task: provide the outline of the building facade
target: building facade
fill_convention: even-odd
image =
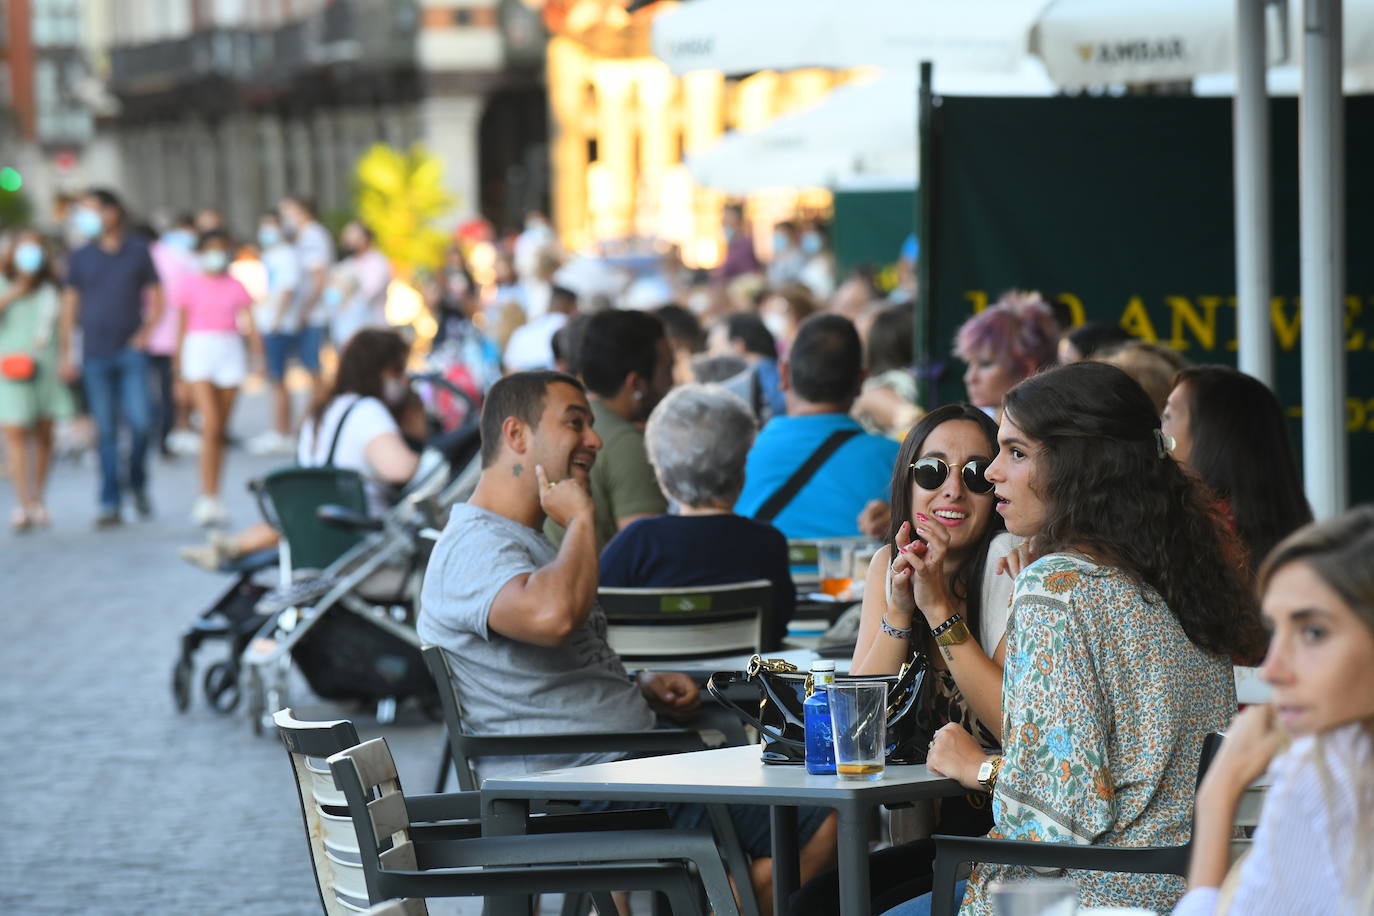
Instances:
[[[506,225],[527,207],[541,205],[547,192],[545,96],[542,87],[544,33],[538,16],[517,0],[250,0],[119,0],[109,30],[106,78],[120,109],[108,126],[121,154],[122,186],[139,210],[171,212],[213,205],[224,212],[231,231],[249,233],[261,212],[289,194],[312,197],[323,217],[340,216],[351,209],[354,164],[376,142],[405,149],[418,142],[443,159],[445,183],[457,203],[447,219],[453,225],[480,214]]]

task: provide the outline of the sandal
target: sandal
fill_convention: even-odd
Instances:
[[[22,533],[28,530],[32,524],[32,520],[25,508],[21,506],[16,506],[11,513],[9,521],[10,529],[16,533]]]
[[[28,516],[30,524],[36,528],[45,528],[51,525],[51,518],[45,506],[41,503],[33,503],[28,508]]]

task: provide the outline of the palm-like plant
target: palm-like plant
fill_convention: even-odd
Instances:
[[[357,216],[374,234],[378,249],[390,259],[399,278],[408,280],[419,269],[435,270],[441,265],[450,239],[446,233],[432,225],[432,221],[450,210],[458,202],[442,185],[443,162],[418,144],[403,152],[383,144],[375,144],[359,160],[355,169]]]

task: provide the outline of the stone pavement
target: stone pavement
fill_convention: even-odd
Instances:
[[[172,914],[231,913],[241,916],[319,913],[293,781],[284,752],[273,736],[254,737],[243,716],[221,716],[208,708],[197,679],[223,652],[222,644],[207,644],[196,657],[197,682],[190,710],[177,713],[168,687],[180,635],[223,589],[225,580],[186,565],[175,550],[202,538],[187,516],[196,491],[196,459],[154,460],[151,467],[156,518],[102,533],[92,530],[98,476],[93,464],[62,463],[54,472],[47,499],[55,523],[50,530],[19,536],[0,529],[0,852],[0,914]],[[300,693],[294,702],[302,718],[352,717],[364,739],[384,734],[397,757],[402,780],[409,792],[431,791],[442,729],[406,707],[396,724],[380,729],[368,710],[340,709]],[[236,527],[256,520],[256,511],[242,483],[285,461],[232,450],[227,463],[224,490]],[[266,408],[260,396],[246,397],[233,421],[234,433],[245,439],[265,427]],[[476,901],[443,902],[432,911],[477,913]],[[14,497],[8,482],[0,478],[0,520],[7,518]]]

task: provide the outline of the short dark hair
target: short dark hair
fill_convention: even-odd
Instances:
[[[666,335],[672,344],[687,347],[693,354],[704,349],[705,337],[700,323],[694,314],[682,306],[675,304],[666,304],[652,312],[663,322]]]
[[[200,235],[197,240],[196,246],[196,250],[203,250],[210,242],[222,242],[227,246],[232,247],[232,240],[229,234],[225,231],[221,229],[212,229]]]
[[[915,308],[910,305],[893,305],[882,308],[874,317],[868,336],[867,367],[869,374],[876,375],[894,369],[906,369],[912,366],[914,359],[914,326],[916,318]]]
[[[664,323],[656,316],[647,312],[611,310],[595,314],[587,324],[578,359],[580,374],[588,390],[601,397],[614,397],[622,388],[628,375],[633,371],[647,380],[653,376],[658,360],[657,342],[665,337]]]
[[[1092,321],[1071,329],[1063,335],[1085,360],[1098,352],[1135,339],[1136,338],[1118,324],[1104,321]]]
[[[588,313],[572,314],[567,321],[553,336],[551,346],[554,358],[568,373],[575,376],[580,375],[580,352],[587,325],[591,318]]]
[[[578,304],[578,297],[575,292],[563,286],[553,285],[550,290],[550,307],[552,308],[557,302],[567,306],[571,306],[572,311],[576,309]]]
[[[480,423],[481,449],[481,467],[486,468],[494,462],[500,451],[503,423],[509,417],[515,417],[531,427],[537,426],[545,406],[548,386],[557,383],[566,384],[585,392],[583,384],[575,378],[564,373],[546,370],[513,373],[497,381],[487,393],[483,405]]]
[[[808,318],[800,327],[789,354],[791,387],[800,398],[815,404],[848,404],[858,393],[862,375],[862,345],[853,323],[844,317],[833,314],[819,314]]]
[[[311,196],[296,194],[286,195],[285,200],[292,202],[307,212],[310,216],[314,217],[317,213],[315,201]]]
[[[102,207],[111,208],[117,211],[122,222],[127,215],[127,211],[122,201],[116,193],[108,189],[96,187],[88,190],[87,196],[95,198]]]
[[[743,344],[746,353],[762,356],[766,358],[776,360],[778,356],[776,340],[760,317],[756,314],[748,312],[738,312],[728,315],[724,320],[728,341],[738,340]]]

